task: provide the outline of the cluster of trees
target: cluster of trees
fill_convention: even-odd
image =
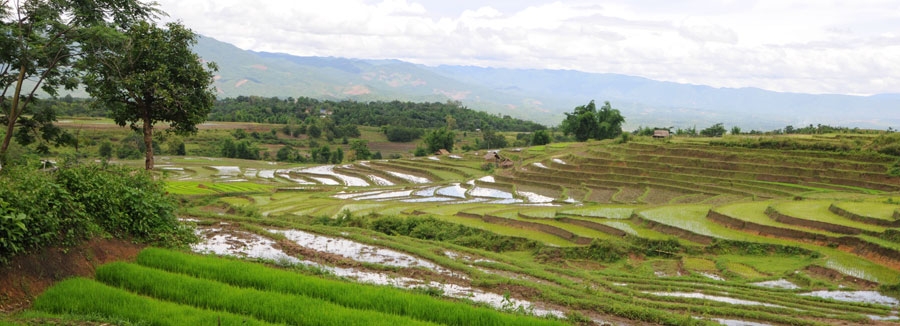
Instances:
[[[593,100],[589,104],[576,107],[573,113],[566,113],[566,118],[561,125],[561,131],[566,135],[573,134],[577,141],[585,141],[589,139],[594,139],[599,140],[616,138],[622,134],[622,125],[625,121],[619,110],[613,109],[608,100],[598,111]]]
[[[210,121],[235,121],[282,124],[301,123],[312,117],[328,118],[338,125],[359,125],[380,127],[385,126],[402,126],[407,128],[432,129],[443,127],[453,130],[474,131],[478,129],[491,129],[501,131],[516,131],[529,132],[546,128],[537,123],[505,116],[493,115],[484,112],[471,110],[454,101],[443,103],[436,102],[422,103],[394,101],[388,102],[379,101],[369,102],[319,100],[305,97],[283,99],[275,97],[240,96],[236,98],[228,98],[217,101],[209,116]]]
[[[24,0],[3,3],[0,7],[0,30],[5,36],[0,44],[0,104],[6,129],[0,149],[0,159],[6,160],[10,142],[15,134],[18,142],[27,143],[37,141],[36,134],[48,142],[67,143],[73,138],[48,126],[55,120],[33,108],[39,89],[54,97],[60,89],[73,89],[81,84],[95,100],[93,105],[104,106],[118,124],[142,131],[146,150],[146,169],[153,169],[153,126],[159,122],[168,122],[170,130],[182,133],[195,132],[197,124],[205,120],[215,98],[215,93],[211,87],[215,64],[202,62],[190,48],[196,43],[196,35],[179,23],[168,23],[162,28],[150,21],[163,13],[155,5],[137,0],[97,0],[88,2],[71,0]]]

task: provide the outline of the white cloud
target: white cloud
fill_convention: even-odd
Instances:
[[[232,0],[159,0],[162,9],[197,32],[248,49],[307,55],[400,59],[429,65],[456,64],[520,68],[547,68],[630,74],[656,79],[726,87],[757,87],[780,91],[858,94],[900,92],[900,57],[900,4],[890,0],[856,1],[848,3],[838,0],[809,1],[793,0],[723,1],[690,0],[674,2],[649,0],[597,2],[591,1],[505,1],[463,0],[447,2],[403,0],[255,1]]]

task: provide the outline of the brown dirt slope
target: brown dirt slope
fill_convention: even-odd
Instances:
[[[73,248],[47,248],[32,254],[15,257],[8,265],[0,266],[0,313],[10,313],[29,308],[34,298],[56,282],[75,276],[93,277],[96,267],[108,262],[122,260],[132,261],[144,246],[123,240],[112,239],[94,239]]]

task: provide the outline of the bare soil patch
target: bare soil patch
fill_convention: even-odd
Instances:
[[[0,266],[0,313],[10,313],[29,308],[36,297],[56,282],[72,277],[79,276],[93,278],[96,267],[103,264],[114,261],[133,261],[144,245],[135,244],[125,240],[113,239],[94,239],[73,248],[63,248],[57,247],[47,248],[35,253],[15,257],[8,265]]]

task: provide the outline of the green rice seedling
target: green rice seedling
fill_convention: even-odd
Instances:
[[[684,257],[682,259],[683,267],[688,270],[700,272],[714,273],[719,271],[714,261],[706,259],[694,257]]]
[[[774,209],[783,214],[793,217],[828,223],[836,225],[843,226],[870,232],[882,233],[888,228],[864,223],[848,219],[832,213],[828,208],[832,203],[829,201],[793,201],[789,202],[783,202],[772,205]]]
[[[592,217],[616,219],[629,219],[635,210],[631,207],[605,206],[588,206],[585,207],[563,210],[559,212],[563,214],[587,217]]]
[[[250,288],[305,296],[327,301],[350,308],[372,310],[389,314],[406,316],[420,320],[453,325],[557,325],[562,323],[555,321],[523,316],[508,315],[487,308],[470,306],[460,303],[454,303],[433,298],[429,296],[387,287],[379,287],[318,278],[270,268],[257,264],[239,261],[191,255],[160,249],[151,248],[143,250],[137,259],[139,264]]]
[[[710,207],[706,205],[678,205],[676,206],[666,206],[658,208],[641,211],[639,215],[648,220],[678,228],[698,234],[726,240],[753,241],[757,239],[766,239],[762,237],[755,237],[748,234],[731,229],[726,228],[706,218],[707,213]]]
[[[750,266],[735,262],[723,262],[727,272],[733,273],[741,277],[748,279],[756,279],[766,277],[767,275],[761,273],[756,270]]]
[[[866,201],[861,202],[845,201],[834,203],[834,205],[851,213],[857,214],[861,216],[888,221],[891,222],[895,221],[894,212],[898,206],[882,202]]]
[[[91,280],[82,278],[73,278],[59,283],[48,289],[35,300],[33,307],[36,310],[62,314],[101,315],[110,318],[116,318],[144,322],[154,325],[267,325],[270,324],[249,317],[220,311],[213,311],[205,309],[156,300],[138,295]]]
[[[382,313],[377,311],[352,309],[308,296],[284,294],[253,289],[240,288],[215,281],[173,273],[129,263],[118,262],[100,266],[96,271],[96,276],[99,281],[163,300],[171,301],[198,307],[218,309],[249,316],[274,323],[285,323],[303,325],[431,325],[431,323],[415,320],[410,318]]]

